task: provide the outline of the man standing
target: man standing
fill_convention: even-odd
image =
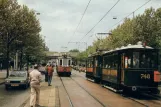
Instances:
[[[48,63],[45,68],[45,82],[48,82]]]
[[[49,68],[47,69],[48,73],[48,86],[51,86],[52,77],[53,75],[53,71],[54,71],[51,65],[47,67]]]
[[[30,103],[30,107],[34,107],[37,106],[35,107],[39,106],[39,102],[40,90],[41,74],[38,70],[38,65],[36,65],[38,64],[34,65],[34,69],[35,70],[31,71],[29,75],[30,75],[30,82],[31,90]]]

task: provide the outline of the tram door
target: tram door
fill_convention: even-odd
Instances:
[[[98,58],[94,57],[94,64],[93,71],[93,75],[96,76],[96,69],[97,65],[98,61],[97,63],[97,59]]]
[[[125,83],[124,82],[124,73],[125,61],[125,55],[123,54],[119,55],[121,56],[121,84]]]

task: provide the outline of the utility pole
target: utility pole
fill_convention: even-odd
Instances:
[[[135,16],[135,12],[133,12],[133,19]]]
[[[96,34],[101,36],[99,37],[98,38],[95,34],[96,37],[99,41],[99,46],[96,46],[99,47],[101,46],[102,39],[102,36],[107,35],[105,36],[110,35],[112,35],[112,33],[108,32],[110,33],[98,33]],[[100,48],[98,48],[98,49],[99,49]],[[97,50],[96,49],[96,51],[97,51]]]
[[[16,70],[18,70],[18,50],[16,53]]]

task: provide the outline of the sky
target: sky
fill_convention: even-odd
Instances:
[[[88,7],[78,28],[77,27],[80,20],[86,7],[89,2],[89,0],[18,0],[18,3],[22,5],[26,5],[31,9],[36,10],[34,11],[39,13],[41,14],[36,17],[39,19],[42,29],[43,30],[39,33],[44,36],[41,38],[44,38],[47,46],[48,46],[50,51],[62,52],[71,50],[72,49],[78,49],[81,51],[85,50],[87,46],[90,46],[99,37],[105,38],[108,35],[101,36],[96,34],[99,33],[108,33],[113,29],[123,22],[117,23],[138,8],[150,0],[120,0],[111,11],[109,11],[114,5],[118,0],[91,0],[91,1]],[[145,11],[145,9],[152,7],[156,9],[161,7],[161,0],[151,0],[151,1],[138,10],[134,13],[134,16],[141,14]],[[107,11],[108,13],[100,23],[87,35],[86,35],[96,24],[105,14]],[[128,18],[132,18],[133,14],[128,17]],[[113,17],[115,17],[118,19],[113,19]]]

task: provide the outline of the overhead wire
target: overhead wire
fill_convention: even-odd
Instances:
[[[85,37],[98,25],[106,16],[114,7],[118,4],[120,0],[119,0],[110,8],[100,20],[88,31],[85,36],[82,37],[81,40]]]
[[[119,24],[121,22],[126,18],[133,14],[133,13],[137,11],[145,5],[151,1],[153,0],[149,0],[142,5],[129,14],[125,17],[115,24],[109,29],[111,29],[115,26]],[[106,29],[106,31],[107,31],[107,30]]]
[[[85,9],[79,22],[73,34],[73,36],[75,36],[75,32],[76,33],[79,26],[86,12],[91,1],[92,0],[89,0],[89,1]],[[71,36],[70,39],[68,43],[71,41]]]
[[[129,14],[125,17],[115,24],[109,29],[111,29],[122,21],[126,18],[133,14],[133,13],[137,11],[145,5],[151,1],[153,0],[149,0],[142,5]],[[91,34],[88,39],[94,35],[95,34]],[[108,30],[103,31],[106,32]]]

